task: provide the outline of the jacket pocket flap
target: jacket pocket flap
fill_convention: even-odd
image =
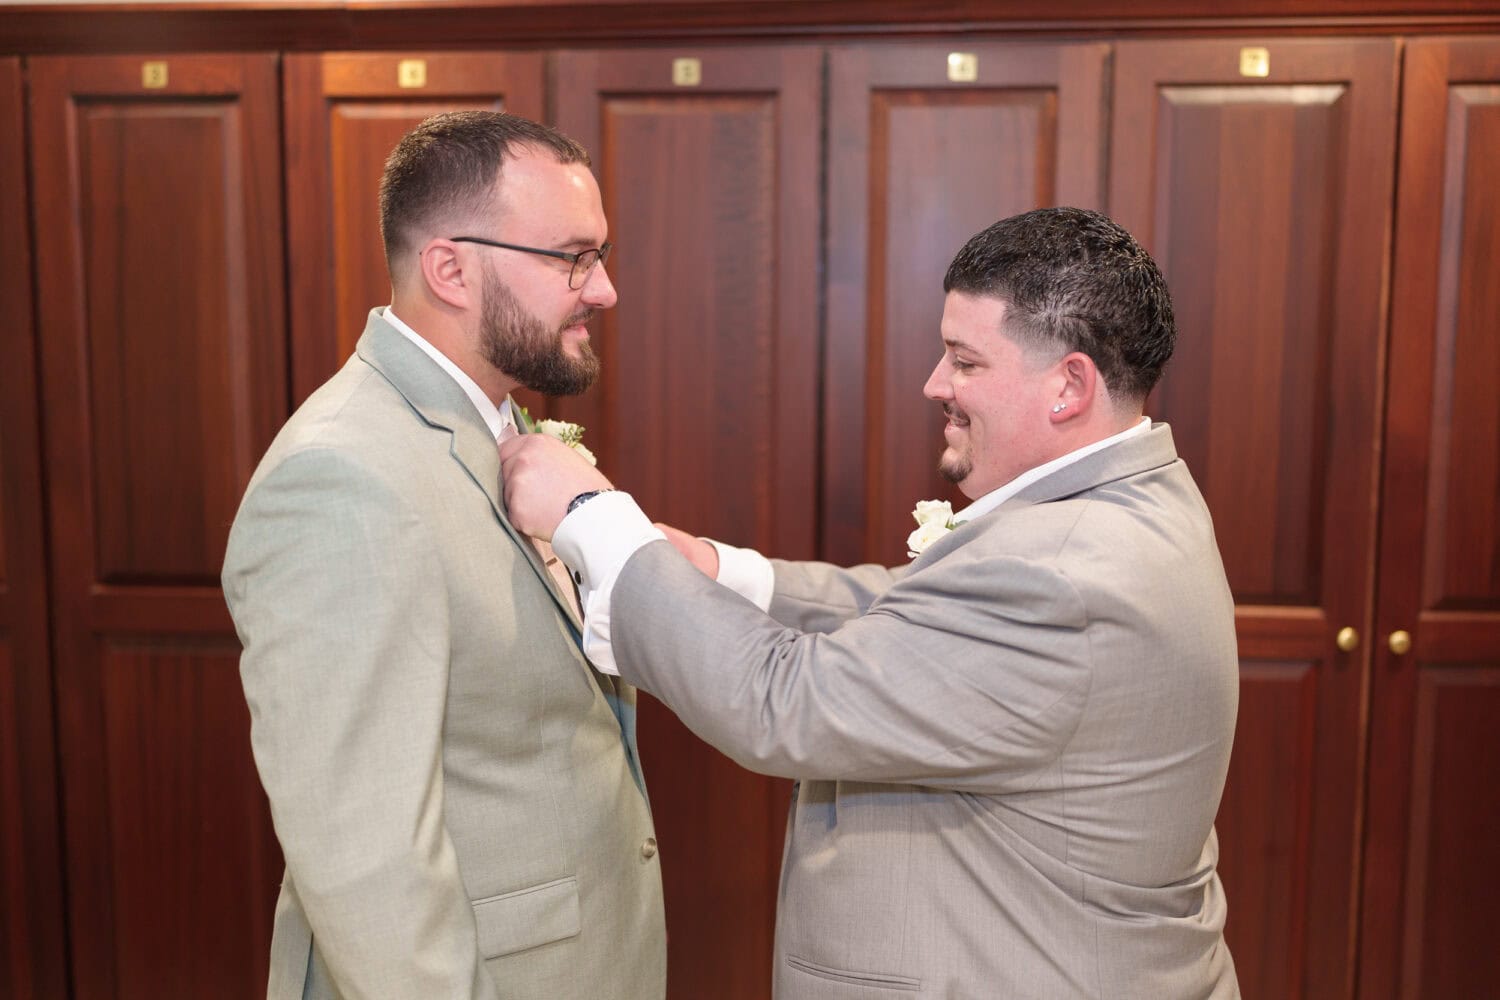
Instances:
[[[568,877],[476,901],[472,905],[476,921],[478,946],[482,956],[488,960],[575,936],[580,932],[580,912],[576,877]]]

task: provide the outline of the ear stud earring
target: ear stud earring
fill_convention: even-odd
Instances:
[[[1066,403],[1058,403],[1052,407],[1051,412],[1055,414],[1063,411],[1066,407]]]

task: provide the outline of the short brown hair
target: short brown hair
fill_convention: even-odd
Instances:
[[[552,151],[561,164],[590,163],[588,153],[581,145],[552,128],[512,114],[490,111],[462,111],[442,114],[426,119],[403,137],[387,159],[379,191],[381,232],[389,270],[394,274],[398,255],[416,249],[409,244],[416,229],[459,208],[479,213],[492,196],[503,162],[521,146]]]
[[[1175,347],[1176,331],[1170,295],[1165,280],[1153,259],[1123,228],[1099,213],[1075,208],[1043,208],[1001,220],[971,238],[953,259],[944,279],[944,290],[1004,301],[1003,331],[1020,345],[1064,352],[1079,351],[1092,358],[1109,392],[1124,401],[1143,402],[1159,378]]]

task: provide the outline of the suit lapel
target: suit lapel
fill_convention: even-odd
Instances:
[[[509,522],[501,494],[498,450],[487,426],[461,387],[420,349],[381,317],[379,311],[373,309],[356,349],[360,357],[382,374],[405,398],[426,423],[451,432],[451,454],[487,498],[501,526],[522,553],[570,625],[575,641],[581,641],[581,626],[531,542]]]

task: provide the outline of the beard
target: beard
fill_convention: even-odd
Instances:
[[[937,472],[952,483],[959,484],[973,472],[973,462],[972,453],[960,452],[949,444],[939,461]],[[950,420],[958,419],[967,422],[967,418],[955,407],[950,404],[943,404],[943,413]]]
[[[587,340],[579,345],[579,357],[570,356],[564,349],[562,335],[567,328],[588,322],[595,311],[584,309],[570,317],[557,329],[550,331],[542,321],[524,311],[516,297],[492,270],[486,269],[483,286],[484,301],[480,318],[480,351],[488,363],[528,388],[548,396],[578,395],[591,386],[600,372],[600,362]]]

